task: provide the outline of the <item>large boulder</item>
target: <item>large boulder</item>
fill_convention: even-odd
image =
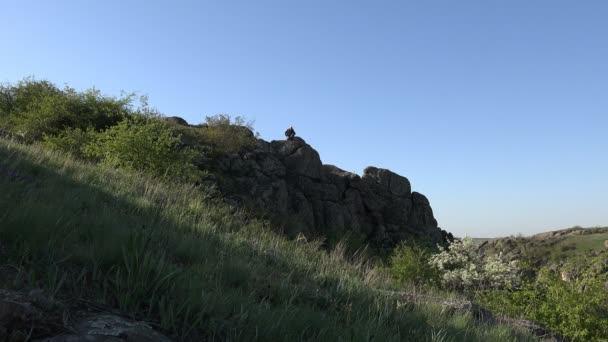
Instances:
[[[189,126],[188,122],[184,119],[180,117],[176,116],[172,116],[170,117],[165,117],[164,120],[173,124],[178,125],[185,126]]]

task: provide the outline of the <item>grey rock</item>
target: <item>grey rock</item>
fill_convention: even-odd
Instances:
[[[437,227],[437,222],[434,217],[432,209],[428,200],[425,196],[417,192],[412,192],[412,211],[409,217],[408,224],[414,227]]]
[[[281,163],[279,159],[271,155],[264,155],[259,162],[262,173],[270,177],[278,177],[278,178],[286,176],[286,168],[283,163]]]
[[[369,178],[373,179],[384,187],[388,191],[394,195],[399,196],[409,196],[411,193],[411,187],[410,183],[408,179],[404,177],[394,173],[386,169],[382,169],[369,166],[364,171],[364,178]]]
[[[298,148],[298,149],[284,159],[284,163],[287,169],[293,173],[311,178],[313,179],[320,180],[322,172],[321,171],[322,164],[318,153],[308,145]]]
[[[295,222],[293,224],[293,228],[289,230],[292,233],[311,233],[315,231],[315,216],[313,211],[313,207],[311,203],[302,192],[296,190],[296,191],[291,194],[291,205],[290,209],[291,213],[295,214],[293,218]]]
[[[184,119],[180,117],[176,116],[172,116],[170,117],[166,117],[163,119],[174,124],[179,125],[185,126],[189,126],[188,122]]]
[[[280,159],[284,159],[286,157],[291,155],[297,151],[300,147],[308,146],[304,140],[300,137],[296,137],[291,140],[277,140],[270,142],[271,145],[274,151]]]
[[[87,341],[98,342],[170,342],[170,339],[156,331],[146,322],[131,320],[117,314],[102,313],[94,310],[90,307],[84,308],[78,305],[72,307],[52,300],[43,290],[35,289],[27,293],[0,289],[0,341],[25,341],[29,335],[34,341],[57,342]],[[65,317],[72,317],[68,322]]]
[[[345,232],[345,216],[349,214],[344,207],[334,202],[323,202],[325,222],[324,223],[325,227],[328,231],[337,232]]]
[[[114,315],[99,315],[87,318],[78,323],[75,328],[82,336],[106,337],[114,338],[122,341],[133,342],[144,342],[148,341],[161,342],[171,342],[168,338],[154,331],[149,325],[144,322],[139,322],[130,320]]]
[[[331,165],[322,165],[323,178],[328,182],[336,186],[340,192],[344,192],[350,185],[351,183],[359,181],[360,179],[359,175],[342,170],[335,166]]]

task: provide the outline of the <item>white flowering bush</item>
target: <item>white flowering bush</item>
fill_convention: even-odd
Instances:
[[[429,263],[439,271],[442,285],[448,288],[461,290],[465,290],[489,288],[500,288],[513,286],[518,282],[519,276],[519,271],[516,262],[508,262],[502,259],[502,255],[482,258],[477,251],[477,245],[471,238],[467,237],[461,240],[454,240],[447,249],[439,245],[440,253],[431,256]]]
[[[487,257],[484,261],[483,268],[484,272],[483,283],[484,287],[495,288],[493,289],[502,288],[510,288],[519,284],[520,280],[520,274],[518,264],[515,260],[508,262],[503,258],[502,254]]]

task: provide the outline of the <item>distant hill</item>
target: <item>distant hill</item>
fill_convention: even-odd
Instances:
[[[519,236],[514,236],[490,239],[482,238],[474,239],[480,243],[480,251],[484,254],[493,254],[501,252],[509,257],[513,259],[520,259],[530,261],[536,264],[545,264],[551,261],[558,262],[573,256],[590,254],[607,249],[606,244],[608,240],[608,227],[600,227],[584,228],[579,226],[560,230],[545,232],[525,237]]]

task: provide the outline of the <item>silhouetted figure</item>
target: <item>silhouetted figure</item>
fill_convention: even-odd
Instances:
[[[285,132],[285,137],[286,135],[287,140],[293,140],[296,134],[295,129],[294,131],[293,127],[289,127]]]

